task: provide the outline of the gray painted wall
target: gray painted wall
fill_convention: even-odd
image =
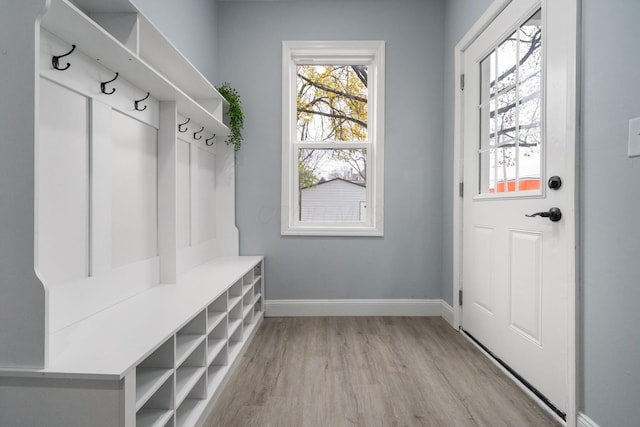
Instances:
[[[454,98],[458,81],[454,76],[454,47],[480,17],[492,2],[492,0],[450,0],[445,2],[445,29],[444,52],[444,114],[443,173],[442,200],[443,238],[442,249],[443,253],[442,292],[442,298],[452,306],[453,303],[453,177],[454,117]]]
[[[581,211],[582,217],[581,235],[582,241],[581,263],[583,316],[583,411],[601,426],[631,427],[640,425],[640,311],[637,306],[640,301],[640,227],[639,223],[640,197],[640,158],[627,158],[628,119],[640,116],[640,55],[637,44],[640,39],[640,3],[636,0],[583,0],[582,83]]]
[[[217,17],[217,8],[214,0],[131,0],[136,6],[183,54],[207,79],[216,85],[217,33],[216,29]]]
[[[441,298],[442,218],[441,200],[442,184],[442,129],[444,9],[442,0],[359,1],[333,1],[219,2],[219,62],[217,72],[220,79],[230,81],[240,92],[246,112],[245,143],[237,158],[236,180],[237,222],[240,232],[241,254],[264,254],[266,258],[266,299],[417,298]],[[283,40],[319,40],[324,39],[365,39],[386,41],[385,238],[280,237],[281,141],[281,44]]]

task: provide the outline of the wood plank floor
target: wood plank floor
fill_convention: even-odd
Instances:
[[[323,318],[266,318],[205,423],[207,427],[266,426],[336,426],[556,426],[555,421],[534,403],[459,333],[455,332],[442,318],[390,317],[327,317]]]

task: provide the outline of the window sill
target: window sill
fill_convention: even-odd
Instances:
[[[299,226],[291,227],[282,227],[281,234],[283,236],[333,236],[356,237],[383,237],[384,235],[382,226],[374,227],[369,226],[355,227],[337,227]]]

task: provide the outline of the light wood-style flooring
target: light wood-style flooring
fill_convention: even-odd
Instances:
[[[396,317],[336,317],[308,318],[268,318],[264,320],[254,339],[215,405],[204,426],[304,427],[379,426],[553,426],[558,425],[469,342],[440,318]]]

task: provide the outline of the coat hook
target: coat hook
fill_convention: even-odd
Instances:
[[[106,84],[114,81],[118,78],[119,74],[120,73],[116,72],[115,77],[109,81],[101,82],[100,87],[101,85],[101,92],[107,95],[109,95],[113,94],[116,90],[115,88],[111,88],[113,89],[109,92],[106,92]]]
[[[214,135],[210,138],[205,140],[206,145],[209,146],[213,145],[215,137],[216,137],[216,134],[212,134]]]
[[[193,136],[195,140],[199,140],[203,138],[202,137],[198,135],[204,131],[205,127],[203,125],[202,129],[193,133]]]
[[[54,69],[59,70],[66,70],[70,67],[71,63],[67,63],[65,67],[60,69],[59,64],[59,59],[61,58],[69,55],[75,50],[76,46],[75,44],[72,44],[72,48],[68,53],[61,55],[52,57],[52,64]]]
[[[186,127],[183,131],[182,126],[183,126],[190,122],[190,118],[188,118],[184,123],[178,124],[178,130],[180,133],[184,133],[188,130],[187,129]]]
[[[139,111],[143,111],[146,110],[147,106],[146,105],[142,108],[139,108],[139,103],[149,98],[151,93],[147,92],[147,95],[143,98],[139,100],[135,100],[134,102],[134,106],[135,110]]]

